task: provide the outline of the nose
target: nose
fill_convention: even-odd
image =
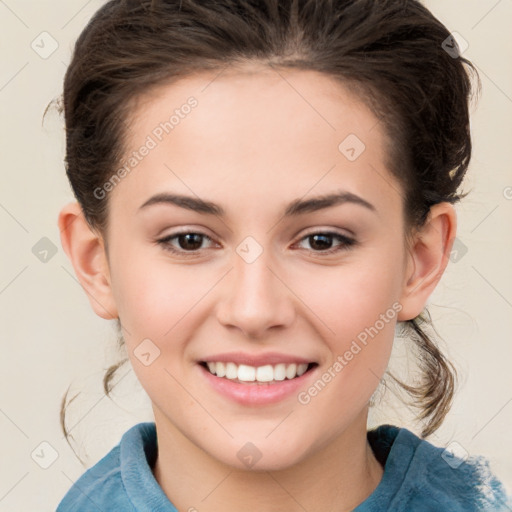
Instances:
[[[237,328],[249,339],[260,339],[265,337],[271,328],[283,328],[289,326],[293,322],[295,311],[292,291],[286,281],[286,277],[279,267],[268,255],[269,251],[264,250],[255,260],[246,259],[235,252],[233,256],[233,270],[225,277],[223,294],[217,305],[217,318],[222,325],[228,328]]]

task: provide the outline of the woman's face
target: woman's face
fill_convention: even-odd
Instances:
[[[194,445],[221,462],[242,468],[248,464],[247,456],[259,459],[258,469],[285,468],[332,444],[344,433],[365,428],[368,403],[388,363],[406,279],[407,253],[405,249],[401,188],[385,167],[386,155],[383,127],[367,107],[332,79],[315,72],[247,68],[216,74],[200,74],[161,88],[138,101],[129,125],[127,166],[110,182],[108,247],[111,287],[132,365],[153,404],[157,426],[189,446]]]

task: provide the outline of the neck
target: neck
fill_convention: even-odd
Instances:
[[[247,512],[278,512],[285,510],[292,512],[318,512],[328,510],[335,512],[349,512],[361,503],[375,490],[383,475],[383,468],[375,458],[366,438],[366,427],[367,409],[357,421],[330,443],[291,467],[272,471],[240,470],[224,464],[203,451],[186,438],[155,410],[155,417],[158,439],[158,456],[153,470],[155,478],[170,500],[179,511],[213,512],[220,510],[227,512],[243,510]]]

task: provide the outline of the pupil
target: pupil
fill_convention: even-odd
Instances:
[[[320,242],[320,247],[316,247],[322,250],[329,249],[331,245],[330,241],[326,242],[325,241],[326,237],[329,241],[331,239],[330,235],[313,235],[309,237],[315,241],[310,245],[314,248],[315,248],[315,244],[318,244],[318,241],[323,239],[324,241],[325,242]]]
[[[188,234],[180,235],[180,244],[179,244],[182,249],[189,249],[193,250],[199,248],[194,246],[193,236],[194,237],[199,237],[197,238],[196,239],[196,244],[200,247],[201,243],[201,239],[200,238],[202,235],[195,233],[192,233]],[[185,244],[181,243],[184,240],[186,240]]]

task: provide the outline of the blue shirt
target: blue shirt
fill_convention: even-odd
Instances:
[[[368,440],[378,460],[385,467],[382,479],[372,494],[352,512],[455,512],[512,511],[512,501],[507,501],[506,492],[503,486],[490,472],[487,461],[481,457],[462,460],[418,437],[407,429],[383,425],[368,432]],[[67,493],[57,508],[57,512],[119,511],[156,512],[178,512],[161,488],[152,473],[157,454],[156,424],[149,422],[136,424],[124,434],[119,444],[79,478]]]

